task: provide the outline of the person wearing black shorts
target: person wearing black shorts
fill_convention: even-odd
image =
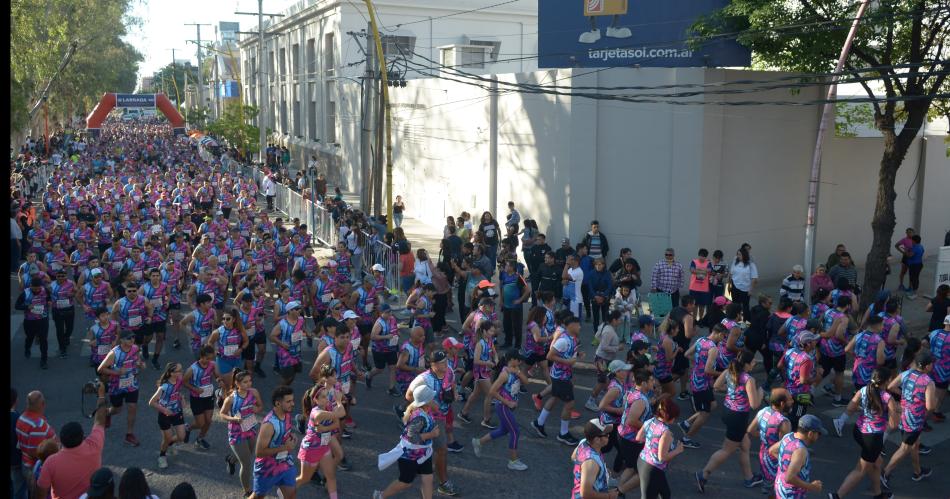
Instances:
[[[119,346],[110,351],[99,365],[98,372],[111,377],[108,389],[109,400],[112,407],[107,418],[106,426],[108,427],[111,420],[111,416],[119,413],[124,405],[128,404],[127,431],[124,442],[129,446],[136,447],[140,444],[134,434],[134,427],[138,398],[138,383],[137,378],[138,370],[144,368],[145,364],[140,358],[138,348],[133,345],[134,334],[127,330],[120,333]],[[117,351],[121,351],[121,360],[117,355]]]
[[[564,319],[565,333],[560,334],[557,339],[553,342],[546,358],[552,366],[551,371],[551,396],[545,403],[537,419],[531,423],[533,429],[541,438],[546,438],[544,424],[555,404],[559,400],[563,402],[563,406],[560,416],[560,429],[557,440],[566,445],[577,446],[578,440],[569,433],[569,422],[575,399],[572,381],[573,367],[577,360],[583,356],[578,347],[578,338],[581,324],[579,319],[572,314]]]
[[[428,447],[428,449],[402,450],[401,455],[397,460],[399,473],[398,479],[392,482],[381,492],[377,490],[373,493],[374,498],[386,496],[390,497],[410,488],[416,477],[421,477],[423,497],[432,497],[433,489],[433,468],[431,447],[433,440],[440,436],[440,427],[432,416],[440,411],[436,399],[436,394],[426,383],[416,387],[412,392],[413,401],[407,406],[403,419],[404,428],[402,434],[403,439],[414,445]],[[454,492],[454,486],[450,482],[440,485],[440,490],[451,488]],[[390,452],[399,452],[398,446]],[[423,459],[427,451],[429,456]]]
[[[618,481],[618,489],[624,493],[639,487],[639,481],[637,463],[640,453],[644,447],[644,443],[636,440],[637,435],[644,422],[652,417],[652,409],[647,394],[652,390],[654,383],[652,370],[644,368],[634,369],[632,376],[634,384],[625,394],[624,413],[617,427],[618,460],[622,472]]]
[[[380,314],[371,327],[369,335],[373,364],[373,368],[367,375],[365,379],[367,388],[371,388],[373,378],[385,370],[388,370],[389,377],[388,386],[388,393],[393,396],[401,395],[395,387],[395,366],[398,360],[398,351],[400,339],[398,325],[392,314],[389,304],[383,303],[380,308]]]

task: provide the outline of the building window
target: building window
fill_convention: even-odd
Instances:
[[[308,127],[310,140],[315,141],[319,139],[317,127],[317,98],[316,94],[317,90],[317,83],[309,83],[309,90],[308,113]]]
[[[312,38],[307,41],[306,55],[307,61],[307,78],[313,78],[316,74],[317,70],[315,39]]]
[[[288,75],[286,53],[286,49],[282,47],[279,51],[279,80],[284,81]]]
[[[303,131],[301,127],[301,118],[300,113],[301,111],[299,97],[299,84],[294,84],[292,98],[293,106],[292,110],[293,116],[293,126],[292,135],[299,137],[303,137]]]
[[[268,59],[269,61],[269,81],[273,82],[275,78],[276,70],[275,55],[274,51],[270,51]]]
[[[327,74],[333,74],[335,69],[334,46],[334,33],[327,33],[324,37],[323,53],[324,57],[324,69]]]
[[[336,142],[336,104],[334,98],[335,90],[335,81],[327,81],[325,89],[325,99],[326,105],[325,109],[326,117],[326,131],[324,143],[328,145]]]
[[[296,80],[300,77],[299,63],[299,54],[300,44],[292,44],[292,52],[291,69],[293,73],[293,79]]]
[[[287,117],[287,101],[283,99],[280,102],[280,129],[281,133],[285,134],[289,133]]]
[[[390,35],[386,35],[382,37],[383,54],[388,58],[405,57],[411,58],[414,51],[416,36]]]

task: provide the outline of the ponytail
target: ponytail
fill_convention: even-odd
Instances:
[[[883,386],[890,377],[890,371],[885,367],[879,367],[873,371],[866,391],[871,410],[876,414],[883,414],[885,409],[881,395],[881,391],[885,389]]]
[[[755,354],[747,351],[743,351],[728,365],[728,373],[727,375],[731,377],[735,385],[739,385],[740,383],[741,374],[745,371],[745,366],[752,362]]]

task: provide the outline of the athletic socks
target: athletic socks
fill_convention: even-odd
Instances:
[[[538,417],[537,421],[540,426],[544,425],[550,413],[547,409],[542,409],[541,412]]]
[[[564,435],[568,433],[569,431],[569,421],[567,420],[561,419],[560,422],[560,435]]]

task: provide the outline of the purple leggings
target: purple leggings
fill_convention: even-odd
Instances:
[[[490,436],[492,440],[499,438],[507,434],[509,435],[509,449],[517,449],[519,434],[519,428],[511,409],[506,405],[496,402],[494,404],[496,414],[499,420],[499,427],[491,432]]]

